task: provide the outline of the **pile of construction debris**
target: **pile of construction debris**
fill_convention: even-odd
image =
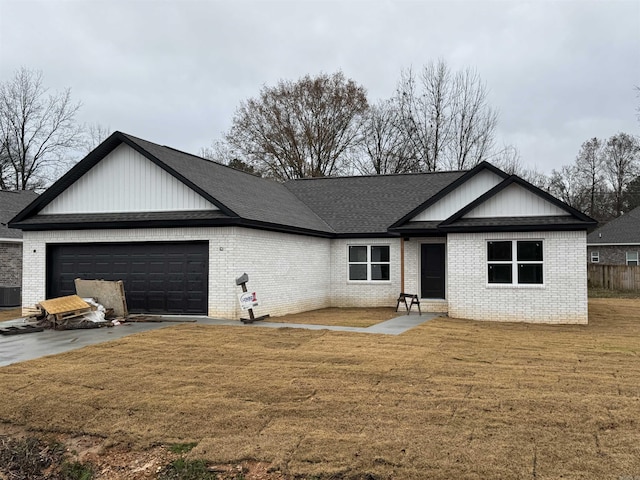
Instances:
[[[123,283],[122,281],[113,282],[101,280],[89,280],[75,279],[76,294],[42,301],[31,307],[23,307],[22,312],[24,319],[22,324],[0,328],[0,335],[11,335],[43,331],[45,329],[65,330],[74,329],[82,329],[117,326],[127,321],[128,315]]]

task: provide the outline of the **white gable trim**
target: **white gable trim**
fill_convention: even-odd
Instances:
[[[410,221],[440,221],[445,220],[482,195],[493,188],[504,180],[502,177],[486,169],[479,172],[435,203],[413,217]]]
[[[506,217],[549,216],[570,216],[570,213],[518,184],[513,183],[511,184],[465,214],[462,218],[483,218]]]
[[[122,143],[59,195],[42,210],[39,214],[112,213],[168,211],[218,210],[218,208],[193,190],[129,146]]]

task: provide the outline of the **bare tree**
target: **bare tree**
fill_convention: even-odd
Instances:
[[[410,153],[411,149],[405,140],[399,125],[399,113],[392,102],[387,100],[372,106],[364,116],[360,127],[361,133],[361,140],[359,144],[360,155],[357,155],[353,165],[360,174],[392,174],[419,171],[419,167]]]
[[[624,211],[624,191],[627,186],[637,175],[640,169],[640,146],[637,138],[625,133],[621,132],[609,138],[604,148],[604,165],[606,175],[612,189],[614,217],[620,216]]]
[[[425,65],[418,76],[410,69],[402,72],[396,95],[394,100],[400,113],[401,124],[406,141],[412,148],[412,154],[421,165],[423,171],[433,171],[445,168],[452,169],[464,169],[469,168],[493,155],[495,129],[497,124],[497,113],[488,106],[486,87],[475,70],[468,69],[453,74],[444,61],[440,60]]]
[[[88,153],[94,149],[108,137],[112,134],[111,129],[102,125],[97,123],[93,123],[85,127],[85,141],[84,150]]]
[[[559,170],[553,170],[550,177],[549,182],[548,191],[552,194],[572,207],[582,211],[585,211],[586,200],[585,202],[586,192],[584,186],[580,180],[580,173],[575,165],[568,166],[566,165]]]
[[[498,119],[497,112],[487,105],[487,94],[486,87],[475,70],[467,69],[456,74],[454,81],[452,108],[452,139],[447,157],[449,168],[461,170],[471,167],[484,160],[491,154],[494,147],[494,137]]]
[[[82,128],[74,122],[75,115],[80,107],[80,103],[72,103],[69,89],[51,95],[42,83],[42,72],[20,68],[11,80],[0,83],[0,149],[5,162],[6,183],[4,187],[18,190],[23,189],[42,188],[49,180],[48,175],[56,165],[63,161],[66,153],[81,146]]]
[[[217,140],[212,143],[211,147],[202,148],[200,152],[200,156],[206,159],[229,166],[237,170],[241,170],[258,176],[262,176],[262,172],[257,169],[254,165],[250,164],[239,158],[239,156],[229,144],[221,140]]]
[[[450,113],[452,97],[452,86],[450,70],[443,60],[439,60],[436,64],[432,62],[424,66],[418,78],[411,68],[402,72],[395,100],[398,107],[405,140],[411,148],[415,161],[419,162],[423,171],[436,171],[441,165],[445,145],[449,142],[451,131]]]
[[[603,160],[602,141],[595,137],[583,143],[576,159],[577,174],[581,177],[581,183],[583,183],[588,192],[588,203],[586,211],[592,218],[599,218],[602,208],[602,202],[599,198],[605,181],[603,171]]]
[[[339,173],[344,167],[343,162],[357,141],[360,118],[368,108],[365,89],[339,72],[331,75],[323,74],[312,77],[308,75],[295,82],[281,80],[275,87],[263,87],[258,98],[241,102],[234,117],[232,127],[225,139],[239,155],[241,160],[279,180],[330,175]]]

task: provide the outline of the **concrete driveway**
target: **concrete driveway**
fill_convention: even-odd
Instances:
[[[224,320],[205,317],[163,317],[163,322],[155,322],[125,323],[119,326],[90,329],[68,330],[61,331],[47,330],[40,332],[16,335],[0,336],[0,367],[24,361],[77,349],[87,346],[121,338],[133,334],[176,325],[174,322],[192,322],[208,325],[231,326],[249,328],[298,328],[318,330],[324,329],[328,330],[365,333],[398,335],[439,315],[431,313],[425,313],[420,316],[416,314],[411,313],[368,327],[348,327],[284,323],[260,321],[253,324],[245,324],[239,321]],[[0,327],[25,324],[22,319],[0,322]]]

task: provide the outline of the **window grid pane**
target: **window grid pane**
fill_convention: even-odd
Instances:
[[[349,262],[367,262],[367,246],[349,246]]]
[[[542,264],[518,264],[518,283],[523,284],[543,284],[543,268]]]
[[[349,280],[367,280],[367,264],[350,264],[349,267]]]
[[[512,283],[512,263],[506,264],[489,264],[488,269],[488,277],[489,283],[495,283],[508,284]]]
[[[371,264],[371,270],[372,280],[390,280],[390,268],[389,264]]]
[[[512,261],[512,241],[489,241],[488,244],[488,261]]]
[[[389,262],[389,246],[371,246],[371,262]]]
[[[542,241],[517,241],[517,257],[518,261],[543,261],[543,256]]]

